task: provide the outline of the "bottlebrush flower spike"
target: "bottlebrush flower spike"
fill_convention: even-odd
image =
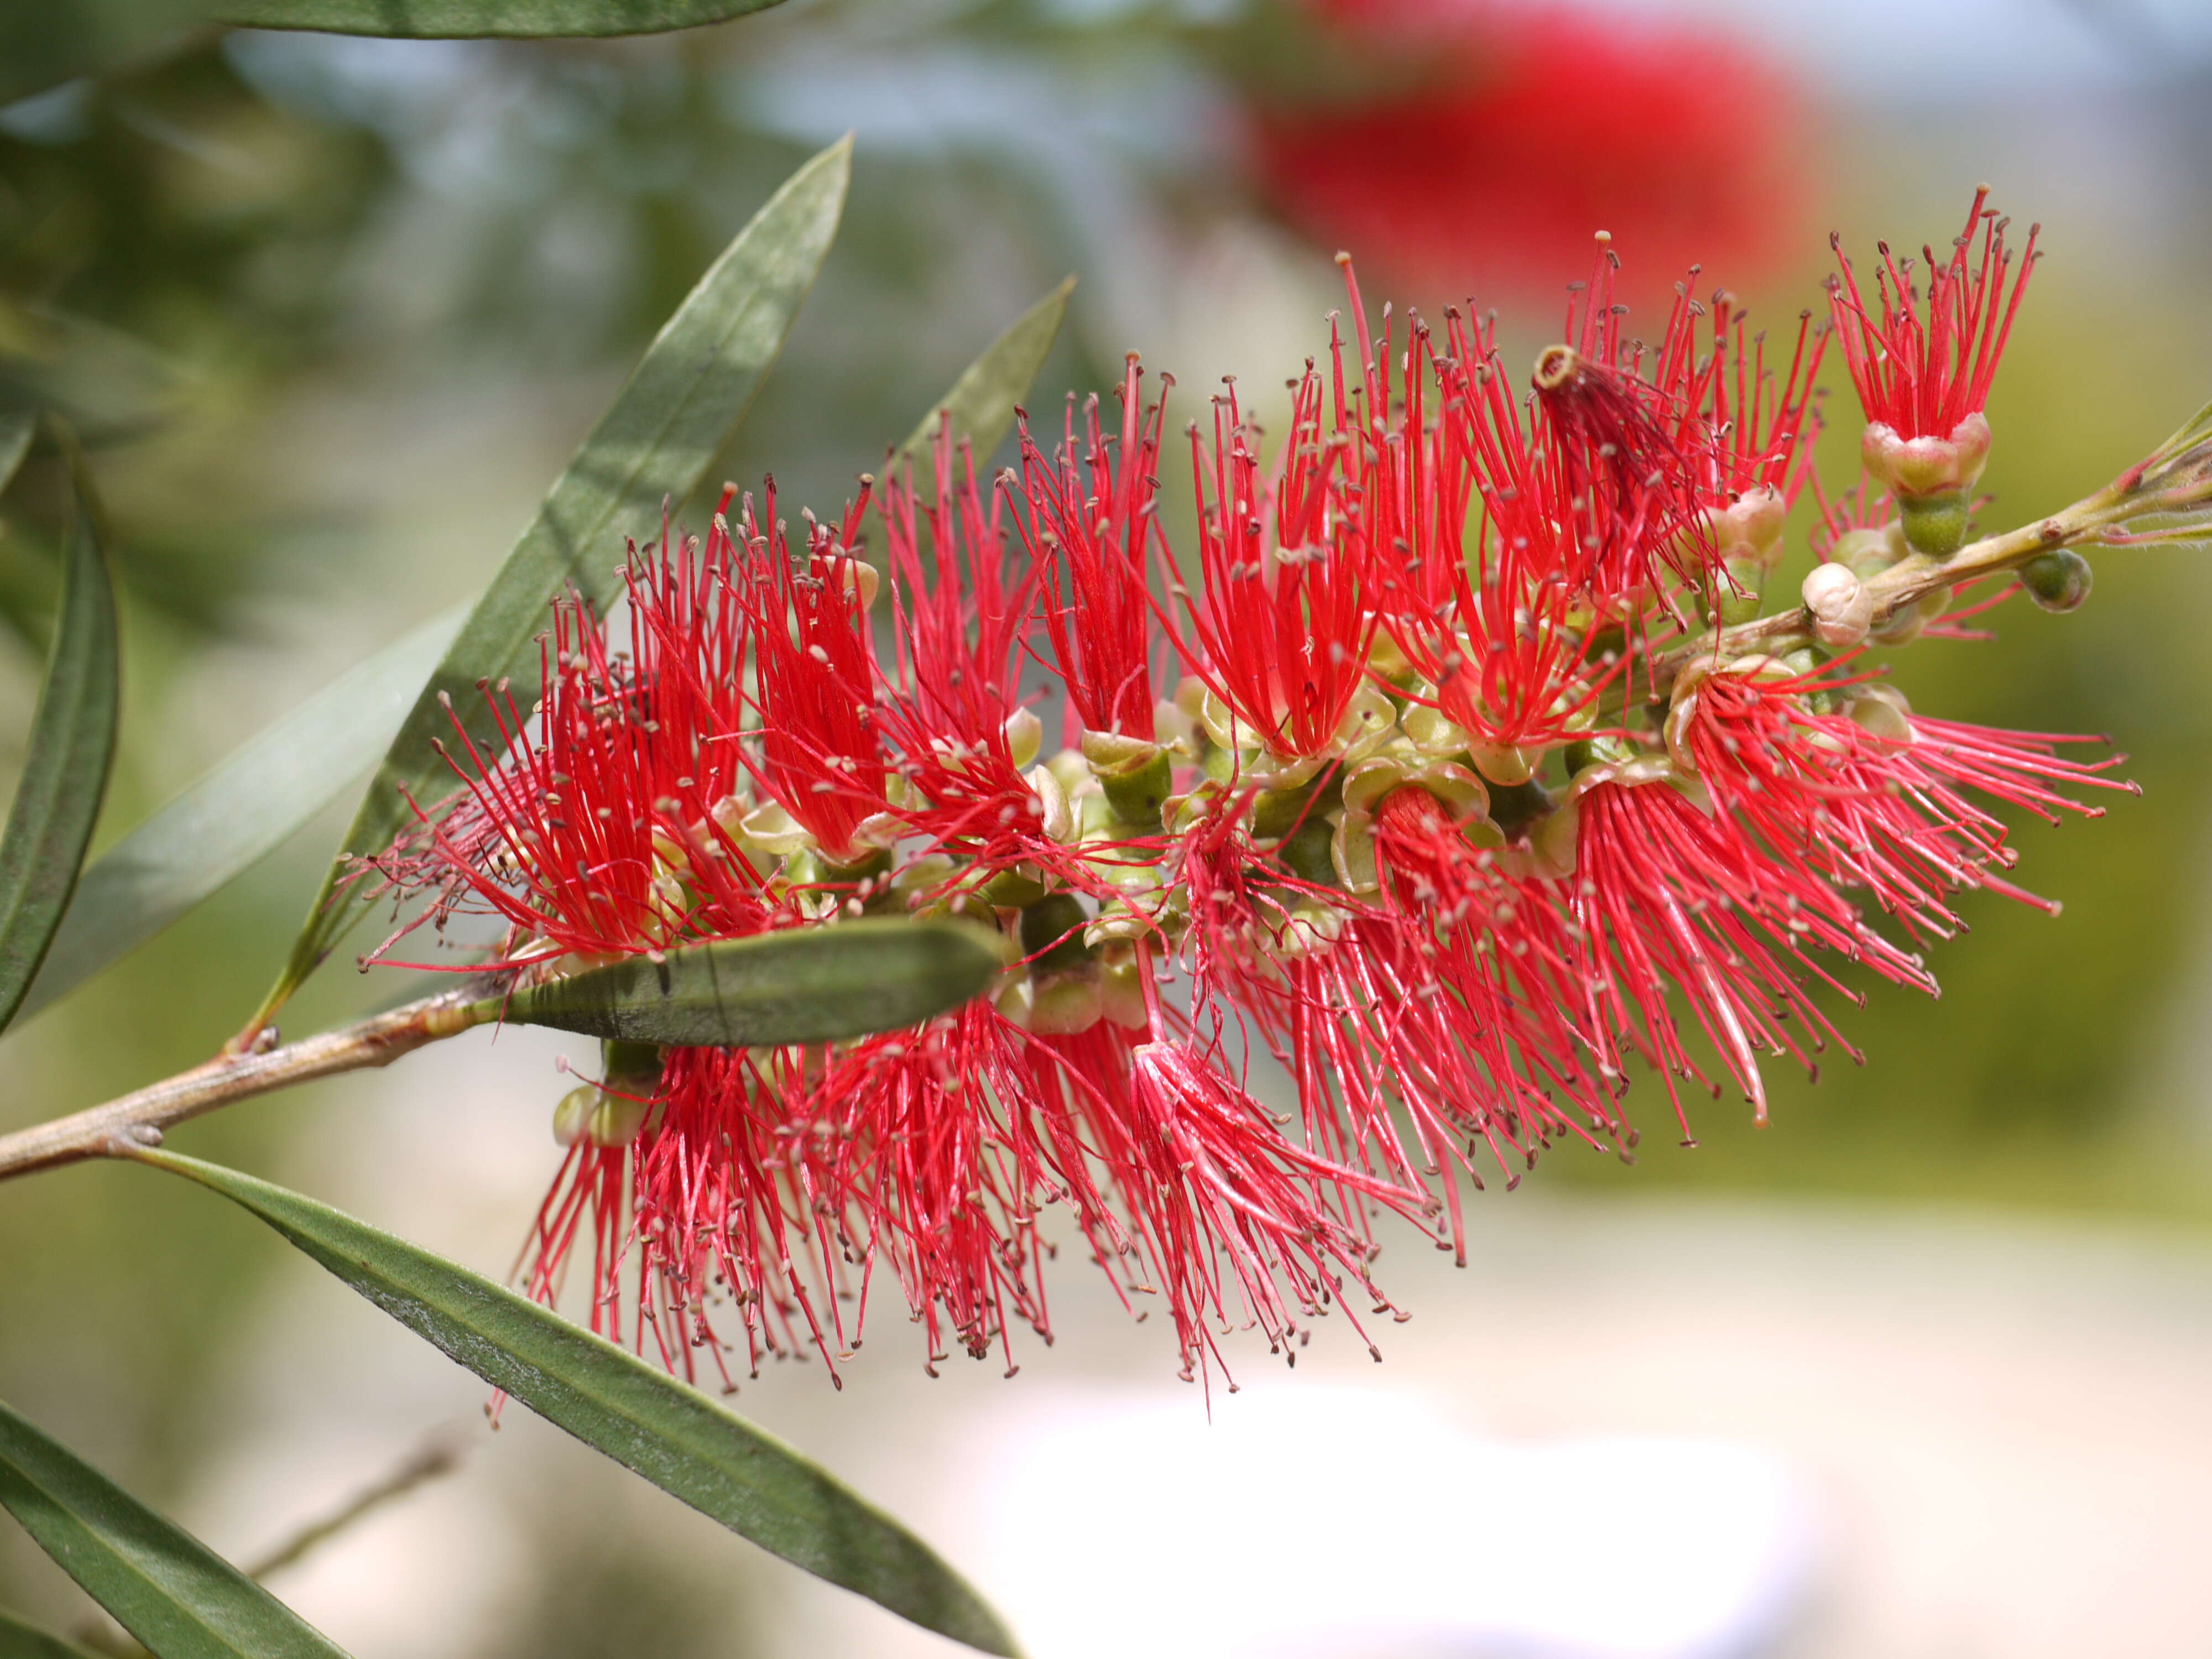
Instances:
[[[1050,1332],[1044,1279],[1056,1238],[1079,1238],[1130,1306],[1163,1308],[1188,1375],[1210,1376],[1238,1323],[1293,1356],[1312,1319],[1352,1296],[1399,1317],[1370,1275],[1395,1217],[1465,1256],[1462,1176],[1494,1163],[1511,1185],[1549,1148],[1634,1148],[1626,1091],[1651,1068],[1688,1136],[1681,1082],[1737,1085],[1765,1120],[1764,1060],[1836,1045],[1840,964],[1932,992],[1919,945],[1956,932],[1965,890],[2014,896],[2008,817],[2095,812],[2079,794],[2127,787],[2060,737],[1985,730],[1917,714],[1854,650],[1910,641],[1960,586],[2014,574],[2047,607],[2087,597],[2078,545],[2168,534],[2124,530],[2130,513],[2189,514],[2212,489],[2201,422],[2083,504],[1938,562],[1905,557],[1947,506],[1876,479],[1823,505],[1802,605],[1767,605],[1788,507],[1807,482],[1820,337],[1809,319],[1771,357],[1731,295],[1681,290],[1654,348],[1625,338],[1608,250],[1534,391],[1499,363],[1492,321],[1366,313],[1346,259],[1351,320],[1291,384],[1291,428],[1273,458],[1233,388],[1192,442],[1198,542],[1182,562],[1155,515],[1164,417],[1130,362],[1116,429],[1091,404],[1049,460],[1024,431],[1022,470],[988,493],[945,428],[917,479],[895,468],[881,495],[890,646],[878,657],[859,535],[874,492],[790,545],[770,491],[696,541],[634,549],[618,625],[569,596],[556,605],[536,708],[492,685],[496,744],[456,747],[457,791],[369,867],[416,908],[382,957],[424,921],[450,947],[479,913],[502,933],[461,965],[516,983],[625,956],[870,915],[959,913],[999,934],[1007,965],[988,996],[922,1025],[834,1044],[748,1050],[616,1046],[555,1113],[563,1163],[525,1254],[524,1282],[547,1299],[588,1247],[594,1326],[687,1373],[737,1377],[794,1350],[843,1364],[886,1297],[923,1326],[929,1366],[957,1351],[1017,1366],[1017,1328]],[[1943,267],[1942,301],[1996,350],[2004,258],[1992,225],[1974,269]],[[1020,687],[1029,662],[1058,674],[1068,747],[1047,756]],[[1173,702],[1155,704],[1156,642],[1190,669]],[[1246,1073],[1258,1054],[1278,1060],[1297,1110]]]

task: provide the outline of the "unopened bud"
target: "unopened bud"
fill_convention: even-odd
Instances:
[[[2021,568],[2021,577],[2033,601],[2044,611],[2062,615],[2076,610],[2090,597],[2094,576],[2087,561],[2073,550],[2061,548],[2039,555]]]
[[[1801,596],[1814,621],[1815,635],[1826,645],[1843,649],[1863,641],[1873,620],[1875,604],[1871,592],[1849,568],[1835,562],[1822,562],[1808,574],[1801,587]]]

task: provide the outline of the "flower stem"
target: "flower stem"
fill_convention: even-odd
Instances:
[[[2016,568],[2052,549],[2126,541],[2114,527],[2139,515],[2199,507],[2208,492],[2202,477],[2191,477],[2184,488],[2164,492],[2145,488],[2145,464],[2109,487],[2056,514],[2006,533],[1978,539],[1944,559],[1915,552],[1865,583],[1874,599],[1875,629],[1928,594]],[[1701,656],[1727,659],[1759,651],[1778,655],[1814,641],[1811,615],[1802,606],[1734,626],[1716,629],[1665,654],[1656,665],[1656,689],[1667,688],[1681,671]],[[2192,472],[2203,473],[2208,459],[2192,454],[2182,458],[2198,461]],[[2179,471],[2179,464],[2169,463],[2165,473]]]
[[[322,1077],[385,1065],[428,1043],[452,1036],[483,1021],[479,989],[472,987],[428,998],[299,1042],[256,1053],[225,1054],[178,1075],[100,1105],[0,1138],[0,1180],[89,1158],[117,1155],[127,1146],[156,1145],[165,1128],[240,1100]]]

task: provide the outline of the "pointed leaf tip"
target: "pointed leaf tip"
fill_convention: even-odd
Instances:
[[[553,1027],[609,1039],[683,1046],[762,1046],[829,1042],[914,1025],[967,1001],[987,988],[1003,965],[988,934],[958,923],[867,919],[684,947],[656,960],[638,957],[518,991],[507,1000],[482,1004],[483,1017]]]
[[[963,372],[942,399],[934,404],[897,452],[905,459],[926,462],[944,417],[950,414],[954,443],[967,440],[980,466],[994,452],[1006,434],[1058,336],[1078,277],[1071,274],[1013,324]]]

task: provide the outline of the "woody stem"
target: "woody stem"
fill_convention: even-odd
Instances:
[[[182,1073],[94,1107],[0,1138],[0,1180],[96,1156],[113,1156],[127,1145],[155,1145],[165,1128],[233,1103],[322,1077],[383,1066],[428,1043],[456,1035],[480,1022],[472,990],[457,990],[420,1000],[265,1053],[225,1054]]]

